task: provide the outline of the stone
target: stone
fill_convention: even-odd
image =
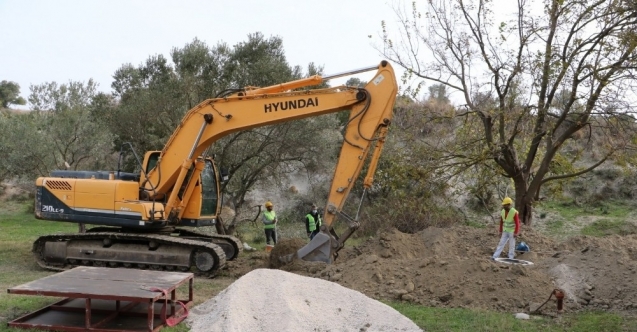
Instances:
[[[342,274],[340,273],[336,273],[330,277],[330,281],[334,281],[335,282],[341,280],[342,276]]]
[[[529,312],[532,313],[536,312],[538,309],[542,304],[543,303],[532,302],[530,303],[529,304]]]
[[[368,264],[372,264],[378,261],[378,256],[374,255],[369,255],[371,256],[366,257],[365,261],[367,265]]]
[[[409,293],[406,290],[402,289],[396,289],[392,291],[393,294],[400,298],[402,297],[402,295]]]
[[[513,265],[513,266],[510,271],[517,275],[523,276],[527,276],[527,272],[525,267],[518,265]]]
[[[448,293],[438,297],[439,300],[444,303],[449,302],[453,297],[454,296],[450,293]]]
[[[591,295],[586,293],[587,292],[580,292],[579,296],[578,296],[579,298],[584,300],[588,302],[589,301],[593,298],[592,297]]]
[[[414,291],[415,287],[414,283],[410,281],[408,281],[406,285],[406,290],[410,293]]]
[[[401,297],[401,299],[407,301],[411,301],[409,302],[413,301],[414,298],[413,295],[409,294],[403,294]]]
[[[527,320],[531,318],[530,317],[528,314],[524,313],[516,313],[515,316],[516,320],[517,319]]]

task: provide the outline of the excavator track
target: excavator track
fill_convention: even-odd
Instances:
[[[227,235],[213,234],[209,234],[183,229],[176,229],[180,237],[196,239],[206,239],[222,247],[226,255],[226,260],[231,261],[237,258],[239,254],[243,251],[243,246],[239,239],[235,237]]]
[[[170,232],[171,236],[176,236],[181,238],[206,242],[211,242],[221,247],[225,254],[226,260],[231,261],[237,258],[243,249],[242,244],[239,239],[229,235],[211,234],[203,233],[181,228],[176,228]],[[119,233],[123,232],[122,229],[109,227],[93,227],[87,231],[90,232],[115,232]]]
[[[222,248],[213,243],[165,235],[109,232],[91,232],[87,233],[46,235],[40,237],[34,242],[32,250],[39,265],[44,268],[52,270],[61,271],[78,266],[92,266],[174,271],[188,272],[195,266],[197,276],[213,277],[226,264],[226,257]]]

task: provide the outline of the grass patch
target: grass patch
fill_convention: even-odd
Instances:
[[[547,229],[550,233],[555,234],[560,234],[564,231],[565,225],[564,219],[563,221],[559,219],[557,220],[547,222]]]
[[[465,224],[465,225],[470,227],[477,228],[481,229],[486,228],[486,225],[483,223],[476,221],[471,220],[467,220]]]
[[[31,248],[33,241],[42,235],[60,233],[74,233],[78,231],[78,224],[71,223],[36,220],[31,213],[25,213],[24,204],[19,202],[12,202],[2,202],[3,208],[0,212],[0,290],[0,332],[9,331],[17,332],[26,330],[7,327],[7,322],[60,300],[59,298],[44,296],[32,296],[8,294],[6,289],[57,273],[39,268],[32,255]],[[196,278],[194,285],[195,304],[201,303],[212,297],[232,283],[236,279],[224,277],[212,279]],[[185,324],[181,324],[173,328],[164,328],[163,331],[189,331]],[[178,287],[178,298],[187,298],[187,287]]]
[[[620,220],[600,219],[582,228],[581,234],[586,235],[600,237],[615,234],[623,235],[632,234],[637,232],[637,227],[633,224],[624,220]]]
[[[625,318],[615,313],[601,312],[590,312],[575,314],[566,314],[556,319],[538,316],[534,316],[529,320],[517,320],[512,313],[502,313],[479,310],[452,308],[435,308],[405,303],[387,302],[387,304],[409,318],[426,331],[462,332],[469,331],[547,332],[570,331],[587,332],[610,331],[633,331],[636,323],[633,319]]]
[[[572,221],[581,216],[603,216],[611,218],[626,218],[631,213],[634,208],[631,204],[623,203],[625,202],[608,201],[592,204],[582,204],[571,200],[569,201],[552,201],[544,202],[539,206],[545,210],[549,210],[560,215],[563,218],[568,221]]]

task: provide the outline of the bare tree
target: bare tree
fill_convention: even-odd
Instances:
[[[400,39],[391,39],[387,25],[383,22],[384,42],[383,55],[406,69],[406,78],[422,80],[411,92],[418,92],[425,81],[445,85],[451,96],[462,100],[459,115],[467,117],[469,126],[473,118],[480,124],[479,140],[480,149],[474,149],[494,162],[503,175],[512,179],[515,187],[515,204],[524,223],[531,226],[532,205],[542,185],[549,181],[577,176],[594,169],[627,144],[633,125],[616,119],[634,111],[631,101],[637,55],[636,50],[637,4],[632,0],[525,0],[497,2],[486,0],[432,0],[425,3],[426,11],[421,13],[414,2],[409,11],[402,7],[395,10],[399,20]],[[598,125],[606,135],[603,144],[596,146],[598,158],[583,168],[569,173],[553,174],[550,165],[566,140],[578,132]],[[464,162],[467,169],[478,159],[476,154],[465,153],[454,156],[454,165]]]

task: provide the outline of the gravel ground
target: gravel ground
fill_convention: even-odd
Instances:
[[[346,288],[335,283],[316,278],[306,277],[279,270],[265,269],[257,269],[243,276],[215,297],[193,308],[187,320],[192,332],[215,331],[354,331],[423,331],[417,325],[394,309],[359,292]]]

